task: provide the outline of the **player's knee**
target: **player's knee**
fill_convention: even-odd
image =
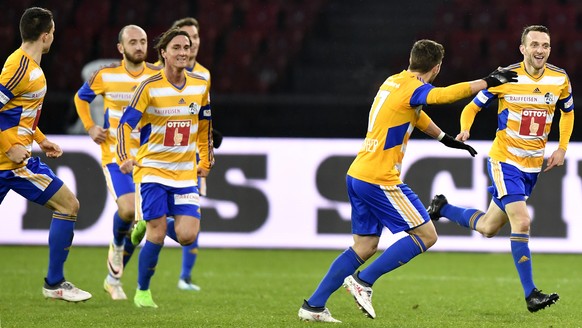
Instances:
[[[521,233],[529,233],[531,221],[529,217],[530,216],[524,215],[520,216],[516,216],[510,217],[511,230],[512,232]]]
[[[485,227],[481,232],[482,235],[487,238],[491,238],[497,235],[500,229],[493,229],[490,227]]]
[[[501,228],[501,226],[489,224],[483,224],[479,226],[478,225],[478,230],[483,236],[487,238],[491,238],[497,235]]]
[[[434,231],[434,233],[427,234],[421,237],[422,240],[425,245],[426,249],[427,249],[433,246],[437,242],[438,238],[436,231]]]
[[[80,207],[80,204],[78,199],[73,195],[70,196],[72,197],[68,197],[64,205],[64,209],[60,211],[58,212],[60,212],[72,215],[77,215],[79,211]]]
[[[147,240],[154,243],[159,244],[163,244],[164,240],[166,236],[166,231],[165,226],[152,226],[148,225],[146,235]]]
[[[119,217],[124,221],[127,222],[133,222],[135,217],[135,212],[134,208],[131,208],[119,207],[118,212]]]
[[[371,257],[376,253],[378,248],[378,244],[376,239],[361,238],[356,240],[352,248],[359,257],[365,261]]]
[[[194,243],[195,239],[196,239],[196,235],[191,235],[193,236],[187,236],[180,238],[179,237],[179,242],[181,246],[188,246]]]

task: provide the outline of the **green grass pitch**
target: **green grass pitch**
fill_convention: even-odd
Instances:
[[[151,287],[158,309],[138,309],[132,303],[137,277],[137,255],[129,264],[122,279],[129,301],[112,301],[101,287],[106,274],[106,247],[74,247],[66,264],[66,278],[94,294],[89,302],[77,304],[43,299],[41,292],[48,256],[46,247],[0,246],[0,327],[173,327],[307,327],[330,325],[298,321],[297,312],[304,298],[308,298],[339,251],[206,249],[202,249],[194,273],[194,281],[203,287],[201,292],[184,292],[175,288],[180,267],[181,249],[164,247]],[[347,327],[582,327],[582,255],[533,254],[534,276],[537,287],[547,292],[559,292],[561,299],[557,304],[533,314],[527,311],[518,279],[510,254],[462,253],[429,252],[405,266],[383,277],[375,284],[373,300],[377,315],[375,320],[366,318],[357,308],[350,295],[342,288],[332,295],[327,305],[334,316]]]

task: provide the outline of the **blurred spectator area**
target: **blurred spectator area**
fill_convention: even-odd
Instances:
[[[548,62],[565,69],[572,80],[580,76],[582,65],[578,59],[582,54],[582,1],[568,0],[555,1],[539,0],[449,0],[441,3],[434,18],[434,29],[426,34],[426,37],[433,38],[444,44],[445,50],[444,70],[452,70],[451,74],[447,74],[447,81],[473,79],[476,73],[484,74],[498,66],[506,66],[523,60],[519,50],[521,34],[524,28],[529,25],[545,25],[550,29],[552,52]]]
[[[407,68],[410,48],[417,39],[431,38],[445,45],[445,57],[442,70],[434,84],[440,86],[484,76],[498,66],[506,66],[520,61],[519,40],[523,26],[542,23],[551,29],[552,52],[549,62],[567,70],[574,86],[574,96],[582,70],[582,1],[576,0],[358,0],[170,0],[162,1],[140,0],[20,0],[3,7],[4,14],[0,24],[0,57],[3,61],[20,43],[18,26],[20,17],[25,8],[39,6],[51,9],[55,15],[56,35],[50,53],[42,57],[42,66],[48,81],[48,91],[40,126],[46,133],[63,133],[78,119],[71,100],[82,83],[81,70],[85,64],[100,58],[121,58],[116,47],[119,31],[124,25],[135,24],[145,28],[149,39],[149,62],[158,60],[153,48],[156,38],[176,20],[186,16],[199,19],[201,40],[198,61],[211,71],[214,125],[228,136],[320,137],[363,137],[371,101],[381,83],[389,76]],[[441,110],[427,105],[427,113],[446,131],[454,135],[458,129],[458,116],[467,99]],[[478,125],[483,131],[472,131],[472,138],[492,139],[495,129],[495,116],[480,118],[489,124]],[[572,140],[582,140],[582,129],[574,132]]]
[[[251,0],[229,1],[208,0],[200,1],[167,0],[163,1],[127,0],[51,0],[39,1],[21,0],[3,8],[9,12],[0,23],[0,54],[3,59],[20,44],[18,29],[19,19],[25,8],[38,5],[52,10],[55,16],[56,34],[50,54],[43,57],[43,68],[49,80],[50,90],[75,90],[82,84],[80,72],[84,64],[99,58],[120,58],[116,47],[119,29],[128,24],[137,24],[145,29],[149,38],[149,61],[157,61],[153,48],[155,38],[170,27],[175,20],[189,16],[197,18],[200,23],[201,44],[198,61],[211,70],[213,77],[213,89],[219,92],[232,93],[247,92],[266,93],[277,83],[301,48],[301,44],[325,0]]]

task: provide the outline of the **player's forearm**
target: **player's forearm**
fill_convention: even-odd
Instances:
[[[0,146],[1,150],[5,153],[12,147],[12,145],[5,134],[2,133],[4,132],[0,130]]]
[[[198,164],[201,167],[207,170],[211,168],[214,162],[214,157],[212,143],[212,129],[211,120],[200,120],[199,123],[199,129],[198,134],[197,145],[199,152],[200,160]]]
[[[422,110],[421,109],[419,118],[416,123],[416,128],[420,130],[429,135],[430,135],[426,130],[430,125],[432,122],[431,118]]]
[[[473,95],[475,94],[481,90],[489,88],[488,87],[486,80],[480,79],[478,80],[477,80],[469,82],[469,83],[471,90],[471,94],[469,95]]]
[[[125,161],[130,158],[131,158],[131,154],[128,141],[131,137],[132,128],[128,123],[120,124],[117,130],[117,148],[116,155],[119,165]]]
[[[460,121],[461,131],[470,131],[471,128],[475,118],[477,114],[480,110],[481,108],[477,106],[474,102],[471,102],[465,106],[461,114]]]
[[[36,127],[35,131],[34,132],[33,137],[36,143],[40,145],[41,143],[47,139],[47,138],[44,134],[40,129],[41,128]]]
[[[566,150],[568,146],[571,135],[573,130],[574,120],[574,110],[567,112],[561,112],[561,115],[559,125],[560,134],[559,141],[559,148]]]
[[[432,121],[430,121],[429,125],[423,130],[422,131],[429,136],[435,139],[437,139],[440,135],[442,132],[442,130]]]
[[[431,90],[428,94],[427,99],[427,104],[447,104],[470,96],[479,90],[474,91],[473,83],[477,83],[477,81],[473,82],[463,82],[455,84],[445,87],[436,87]],[[485,82],[481,80],[480,81]]]
[[[90,109],[90,104],[86,101],[79,98],[78,94],[75,94],[74,99],[75,107],[79,117],[82,122],[85,129],[87,131],[92,127],[95,125],[95,124],[91,116]]]

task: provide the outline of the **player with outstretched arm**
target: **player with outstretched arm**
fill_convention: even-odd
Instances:
[[[305,300],[298,313],[299,319],[307,321],[338,322],[325,306],[331,294],[343,284],[353,296],[359,308],[370,318],[375,318],[376,314],[372,304],[372,286],[379,277],[403,265],[432,246],[437,240],[436,230],[424,206],[416,195],[400,178],[401,167],[407,143],[415,127],[449,147],[465,149],[473,156],[477,153],[473,148],[455,139],[441,130],[422,109],[422,105],[450,103],[472,95],[480,90],[514,80],[516,73],[504,70],[496,70],[484,79],[460,83],[442,88],[435,87],[431,84],[439,73],[444,55],[443,45],[431,40],[418,40],[412,47],[408,69],[387,78],[380,87],[369,112],[367,133],[361,149],[347,172],[347,188],[352,210],[351,218],[354,243],[334,260],[327,273],[309,299]],[[409,234],[390,246],[364,270],[354,273],[362,264],[376,253],[380,237],[384,226],[395,234],[403,231]]]

